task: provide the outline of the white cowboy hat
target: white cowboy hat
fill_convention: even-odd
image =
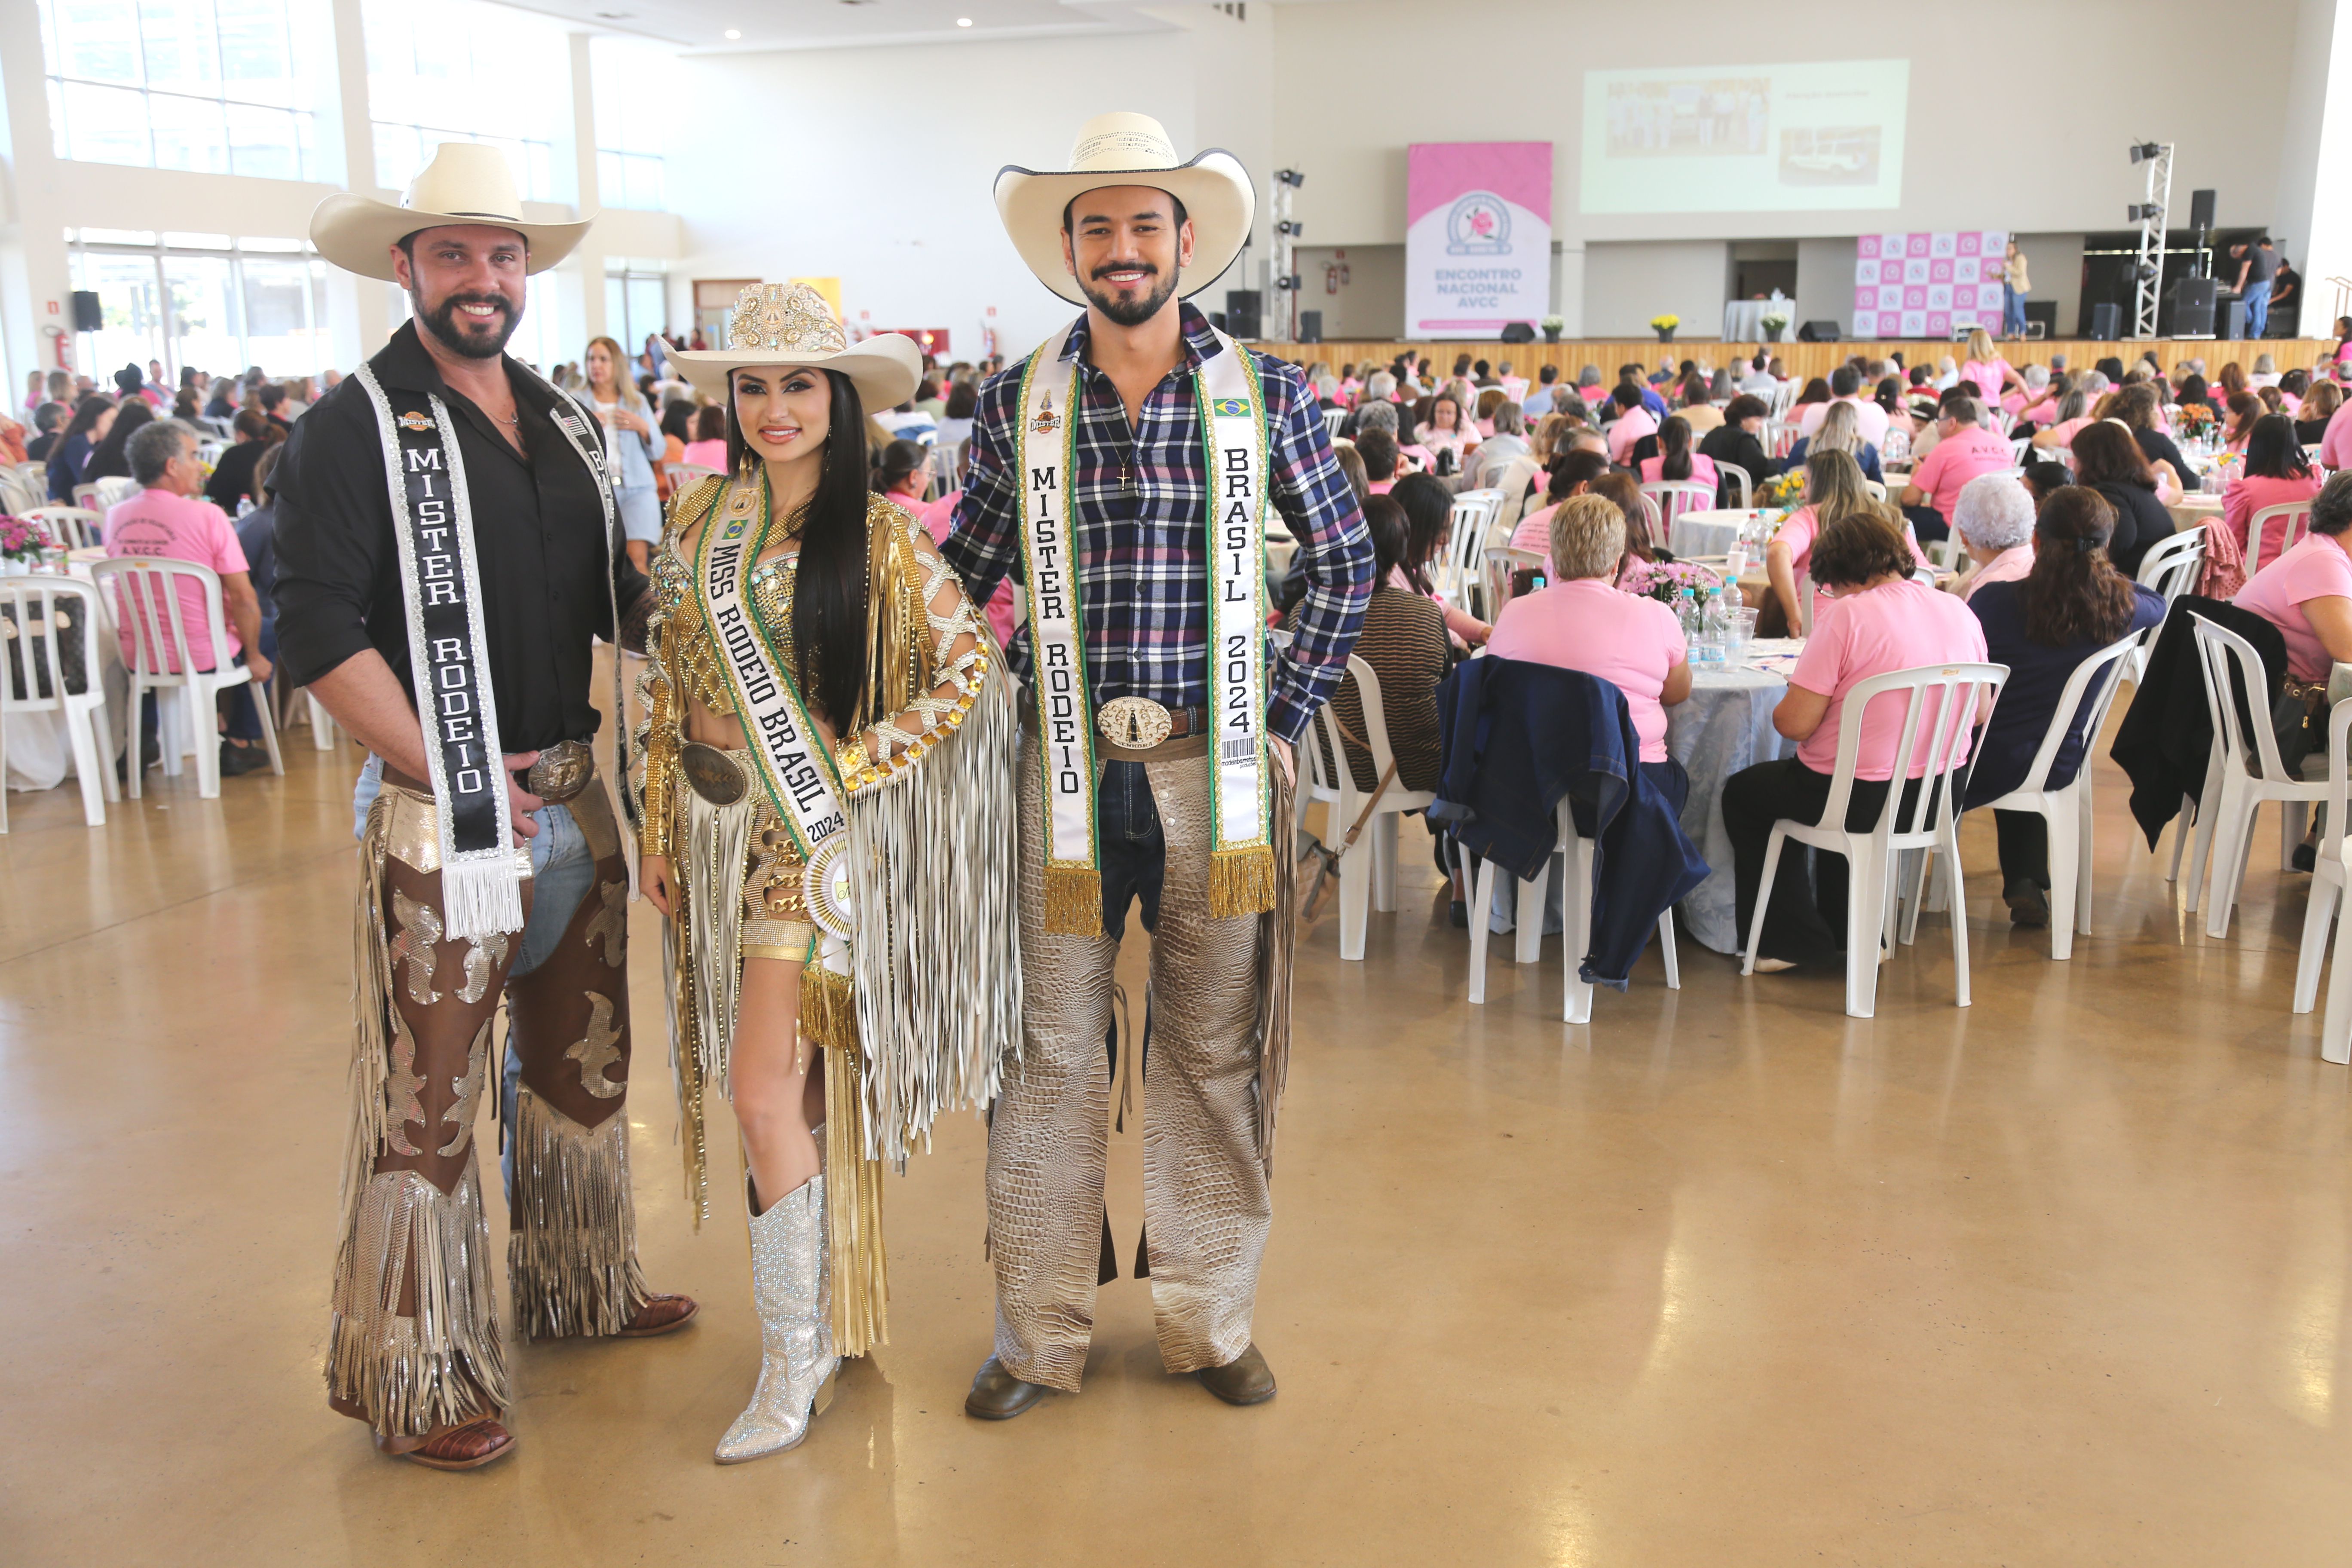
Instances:
[[[672,369],[701,392],[723,404],[729,399],[731,372],[757,366],[812,367],[836,371],[850,378],[867,414],[895,406],[909,399],[920,381],[922,359],[920,349],[905,333],[881,333],[851,347],[824,297],[809,285],[768,283],[744,288],[730,312],[723,351],[666,350]]]
[[[593,216],[572,223],[526,222],[511,167],[499,148],[472,142],[440,143],[432,161],[417,174],[397,206],[349,192],[329,195],[314,209],[310,230],[311,241],[325,258],[348,271],[367,277],[396,281],[389,253],[399,241],[427,227],[484,224],[511,229],[524,237],[528,250],[526,271],[534,274],[554,267],[574,249],[594,221]]]
[[[1117,185],[1141,185],[1166,191],[1181,202],[1195,229],[1194,259],[1179,273],[1176,293],[1185,299],[1212,285],[1231,268],[1249,236],[1255,215],[1255,190],[1240,160],[1221,149],[1209,149],[1181,163],[1160,121],[1139,113],[1115,112],[1097,116],[1082,126],[1066,171],[1033,171],[1007,164],[997,176],[993,192],[1003,225],[1027,266],[1052,291],[1076,305],[1088,302],[1063,258],[1060,237],[1066,206],[1085,192]]]

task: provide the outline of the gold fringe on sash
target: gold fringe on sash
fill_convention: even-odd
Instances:
[[[1271,846],[1261,844],[1218,849],[1212,854],[1209,879],[1210,917],[1216,919],[1272,911],[1276,900],[1276,858]]]
[[[838,1354],[868,1355],[875,1345],[887,1343],[887,1267],[882,1224],[882,1162],[864,1159],[862,1068],[854,1044],[848,1048],[828,1048],[824,1053],[827,1114],[824,1161],[833,1331]],[[803,976],[818,972],[811,965]]]
[[[517,1330],[528,1338],[614,1334],[626,1328],[651,1295],[637,1264],[634,1241],[634,1205],[627,1156],[627,1115],[617,1110],[592,1131],[541,1100],[526,1084],[519,1089],[516,1125],[510,1131],[515,1155],[513,1205],[517,1220],[509,1238],[509,1267]]]
[[[1045,870],[1045,930],[1052,934],[1097,936],[1103,934],[1101,879],[1099,871],[1090,867],[1059,866],[1048,863]]]
[[[860,1044],[851,976],[826,968],[819,956],[805,964],[800,973],[799,1023],[803,1036],[814,1045],[855,1055]]]

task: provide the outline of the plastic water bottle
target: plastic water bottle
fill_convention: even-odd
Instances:
[[[1730,611],[1726,600],[1727,585],[1719,584],[1713,589],[1706,605],[1704,633],[1708,653],[1708,662],[1720,664],[1727,660],[1730,626]]]

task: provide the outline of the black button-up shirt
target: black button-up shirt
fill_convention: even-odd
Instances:
[[[490,674],[503,750],[513,753],[594,735],[601,717],[591,701],[592,639],[614,636],[604,575],[609,552],[624,616],[648,586],[614,538],[607,545],[600,491],[604,478],[585,466],[553,420],[559,415],[579,421],[591,451],[602,451],[601,424],[509,359],[524,452],[518,452],[488,416],[445,384],[411,321],[369,363],[385,389],[436,394],[450,410],[471,504]],[[298,421],[275,472],[278,655],[291,681],[306,685],[371,646],[382,655],[414,705],[408,630],[382,435],[367,390],[351,376]]]

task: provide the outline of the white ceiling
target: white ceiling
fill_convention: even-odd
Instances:
[[[1076,33],[1150,31],[1166,26],[1130,0],[506,0],[520,8],[601,30],[637,36],[676,46],[683,52],[727,52],[1052,36]],[[738,40],[726,37],[730,28],[741,33]],[[970,18],[971,27],[958,26],[959,18]]]

